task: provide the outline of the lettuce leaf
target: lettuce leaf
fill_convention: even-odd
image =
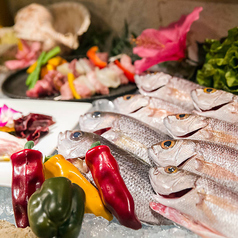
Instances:
[[[198,69],[196,79],[199,84],[207,87],[211,87],[227,91],[238,94],[238,28],[236,27],[228,31],[228,36],[222,41],[215,40],[211,39],[206,40],[204,46],[204,50],[207,52],[205,62],[201,70]]]

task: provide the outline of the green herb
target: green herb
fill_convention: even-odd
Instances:
[[[202,85],[219,89],[238,94],[238,28],[236,27],[228,31],[228,36],[224,39],[220,41],[216,40],[206,40],[204,46],[205,51],[207,52],[205,62],[201,70],[198,70],[197,75],[197,82]]]

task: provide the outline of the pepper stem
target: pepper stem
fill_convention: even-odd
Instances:
[[[44,163],[48,161],[52,156],[45,156],[44,161]]]
[[[97,146],[101,145],[100,141],[97,141],[93,143],[92,144],[90,148],[91,149]]]
[[[32,149],[34,146],[34,142],[33,141],[30,141],[26,142],[26,143],[24,147],[24,149]]]

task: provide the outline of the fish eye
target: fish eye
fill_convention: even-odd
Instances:
[[[95,111],[92,115],[93,118],[99,118],[101,116],[101,112]]]
[[[175,145],[175,141],[173,140],[166,140],[162,142],[161,141],[161,146],[163,149],[167,149],[171,148]]]
[[[124,101],[125,100],[128,100],[132,98],[133,97],[135,96],[133,95],[127,95],[123,96]]]
[[[213,93],[218,90],[215,89],[213,88],[204,88],[203,90],[204,92],[210,94],[208,93]]]
[[[71,133],[70,138],[71,140],[78,141],[83,134],[83,133],[79,131],[74,131],[76,132]]]
[[[169,174],[176,173],[178,170],[179,169],[175,166],[168,166],[164,168],[164,171]]]
[[[177,114],[176,117],[178,120],[182,120],[187,118],[191,115],[187,114]]]

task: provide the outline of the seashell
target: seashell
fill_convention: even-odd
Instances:
[[[75,49],[79,46],[78,37],[79,36],[86,32],[91,22],[90,19],[90,14],[88,10],[81,4],[74,2],[62,2],[53,4],[48,7],[45,7],[39,4],[34,3],[27,6],[19,10],[16,15],[15,20],[14,30],[18,38],[33,41],[38,41],[42,42],[42,49],[47,51],[57,45],[62,44],[72,49]]]

